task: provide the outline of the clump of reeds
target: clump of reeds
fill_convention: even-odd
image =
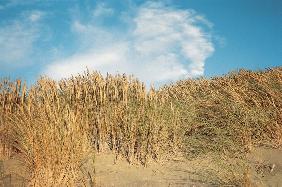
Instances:
[[[148,93],[145,89],[145,85],[134,78],[123,75],[115,75],[117,76],[108,75],[104,78],[100,74],[96,73],[90,74],[88,71],[86,74],[68,79],[59,82],[59,88],[60,92],[74,110],[82,110],[87,119],[89,128],[91,135],[91,142],[97,151],[102,151],[105,149],[109,149],[113,151],[118,155],[122,155],[130,162],[138,160],[144,165],[149,158],[158,159],[163,153],[171,151],[174,145],[176,138],[174,138],[176,131],[171,131],[171,129],[177,129],[177,122],[176,113],[173,109],[170,102],[158,95],[153,88]]]
[[[79,111],[74,111],[57,95],[58,93],[55,87],[56,82],[42,79],[38,81],[37,85],[28,90],[25,85],[18,81],[8,84],[4,81],[4,88],[2,85],[1,96],[1,135],[2,145],[11,149],[10,152],[16,152],[21,155],[24,160],[31,170],[32,174],[30,183],[34,186],[41,186],[64,185],[72,186],[80,179],[79,170],[81,163],[84,159],[92,159],[88,157],[92,155],[87,128],[84,124],[85,120]]]
[[[84,160],[93,158],[93,152],[99,152],[105,150],[112,150],[116,155],[125,157],[130,163],[139,162],[145,165],[150,159],[158,159],[167,154],[177,151],[176,145],[179,139],[177,135],[178,122],[177,113],[169,101],[158,95],[154,89],[147,92],[144,85],[134,78],[121,75],[103,77],[98,72],[87,73],[57,82],[46,78],[39,79],[35,85],[28,89],[19,80],[15,82],[4,81],[0,89],[1,119],[1,134],[2,144],[20,153],[33,171],[31,181],[31,185],[73,185],[82,179],[80,168]]]

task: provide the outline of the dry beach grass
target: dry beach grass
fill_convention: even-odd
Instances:
[[[42,78],[29,88],[20,80],[12,81],[5,79],[0,82],[0,126],[1,160],[8,159],[16,155],[22,159],[29,169],[30,173],[28,183],[32,186],[69,186],[90,185],[95,183],[95,174],[94,167],[96,154],[111,152],[118,158],[125,159],[128,163],[146,166],[152,161],[160,162],[178,157],[184,158],[190,163],[195,175],[194,179],[208,184],[219,185],[231,184],[236,185],[244,185],[251,184],[248,174],[249,165],[246,159],[246,154],[259,145],[276,148],[280,147],[282,143],[282,67],[255,72],[243,70],[220,77],[209,79],[185,80],[156,89],[146,90],[144,84],[131,76],[121,75],[108,75],[104,77],[98,73],[88,71],[81,75],[58,81]],[[84,169],[84,163],[92,163],[91,167]],[[201,158],[203,162],[197,165],[194,163]]]

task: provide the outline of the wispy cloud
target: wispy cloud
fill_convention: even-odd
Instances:
[[[33,45],[35,41],[39,38],[39,30],[38,25],[34,24],[30,24],[33,22],[38,21],[39,17],[32,17],[38,14],[38,12],[31,12],[19,18],[11,21],[7,24],[0,26],[0,68],[8,67],[12,67],[23,66],[28,64],[27,59],[34,51],[34,47]]]
[[[99,3],[93,11],[93,16],[97,17],[102,16],[110,16],[114,14],[114,10],[106,5],[105,3]]]
[[[37,3],[41,1],[42,0],[30,0],[26,1],[20,0],[5,0],[0,2],[1,3],[0,6],[0,10],[3,9],[4,9],[17,6],[27,5]]]
[[[211,35],[207,29],[211,29],[212,23],[192,10],[185,10],[168,7],[160,3],[149,2],[136,9],[133,17],[129,16],[127,19],[127,28],[124,30],[119,30],[113,31],[104,26],[98,25],[90,21],[87,23],[83,23],[76,19],[72,25],[72,31],[78,35],[80,45],[78,53],[66,58],[56,60],[48,65],[44,72],[49,76],[57,79],[84,71],[86,67],[100,71],[104,73],[108,72],[113,73],[124,73],[133,74],[148,84],[153,83],[159,84],[170,81],[174,81],[186,77],[196,77],[204,74],[204,69],[205,61],[214,51],[214,46],[211,40]],[[110,13],[103,5],[95,11],[100,14],[103,14],[98,11]],[[205,30],[199,25],[204,25],[207,27]]]
[[[36,38],[36,34],[34,29],[25,27],[25,26],[20,23],[17,22],[7,26],[0,28],[0,57],[1,61],[0,65],[4,65],[9,63],[9,64],[13,66],[13,62],[18,64],[20,60],[22,60],[32,52],[33,45],[32,45]]]

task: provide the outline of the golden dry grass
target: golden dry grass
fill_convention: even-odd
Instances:
[[[189,159],[209,154],[228,155],[232,158],[240,158],[255,145],[264,145],[278,147],[282,145],[282,67],[259,72],[253,72],[244,70],[221,77],[211,79],[183,80],[171,85],[164,86],[157,90],[152,88],[147,92],[144,84],[130,76],[122,75],[108,75],[104,77],[96,72],[85,72],[84,74],[57,82],[44,77],[39,80],[28,89],[21,80],[14,81],[6,80],[0,81],[0,124],[1,156],[9,157],[14,153],[20,154],[28,164],[32,172],[30,184],[34,186],[50,186],[59,185],[72,186],[85,183],[90,178],[94,182],[94,176],[82,176],[82,163],[94,160],[95,152],[106,151],[112,151],[118,156],[126,158],[129,163],[139,163],[146,165],[149,160],[158,160],[179,152],[184,153]],[[229,183],[231,179],[224,175],[218,182],[222,184]],[[240,183],[238,179],[235,183]]]
[[[135,79],[122,75],[102,77],[99,73],[92,73],[86,72],[85,74],[56,82],[43,77],[29,89],[19,80],[15,82],[2,81],[0,88],[1,119],[1,142],[4,147],[8,147],[22,154],[29,164],[33,174],[31,184],[36,186],[41,185],[65,185],[72,186],[80,181],[80,166],[87,159],[91,159],[95,151],[111,150],[118,156],[123,156],[130,162],[139,162],[145,165],[150,159],[158,159],[162,156],[174,151],[174,145],[177,141],[176,131],[172,130],[177,126],[175,113],[171,105],[152,89],[147,93],[144,85]]]
[[[182,128],[186,128],[186,135],[188,152],[191,153],[191,150],[197,153],[202,152],[215,151],[232,153],[240,151],[248,151],[252,146],[261,145],[276,147],[281,146],[282,140],[282,68],[278,67],[264,71],[256,72],[241,70],[222,77],[217,77],[209,80],[205,79],[180,81],[174,84],[162,88],[161,92],[167,93],[169,98],[179,109],[182,113],[180,117]],[[242,146],[246,149],[242,150]]]

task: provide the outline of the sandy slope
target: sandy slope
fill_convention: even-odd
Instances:
[[[115,163],[115,156],[110,154],[106,155],[97,155],[96,162],[96,182],[98,185],[105,186],[150,186],[154,187],[171,186],[192,186],[196,184],[202,186],[207,186],[206,184],[202,184],[198,182],[193,181],[193,173],[185,161],[176,160],[161,164],[151,163],[146,167],[138,165],[129,165],[125,160],[119,160]]]
[[[124,161],[120,160],[115,163],[115,157],[109,154],[96,155],[96,183],[102,186],[218,186],[216,179],[227,177],[226,173],[227,169],[222,167],[218,169],[218,164],[208,157],[199,158],[191,161],[183,160],[174,160],[161,164],[151,163],[146,167],[130,165]],[[282,149],[277,149],[255,148],[248,156],[248,161],[252,167],[251,177],[252,185],[257,186],[282,187]],[[216,171],[214,173],[210,172],[212,170]]]
[[[256,180],[259,186],[280,187],[282,186],[282,149],[261,148],[257,148],[252,151],[252,152],[248,157],[253,167],[253,172],[257,174],[258,175],[260,179]]]
[[[154,187],[171,186],[220,186],[216,184],[218,179],[226,177],[227,167],[220,166],[208,157],[204,157],[188,161],[189,160],[181,159],[168,161],[164,163],[151,163],[146,167],[139,165],[129,165],[125,160],[120,159],[116,162],[114,154],[104,154],[106,153],[96,155],[95,168],[95,181],[98,186],[133,186],[150,186]],[[278,187],[282,186],[282,149],[255,148],[248,156],[248,160],[252,167],[250,177],[254,186]],[[0,186],[25,186],[30,173],[21,161],[17,158],[12,159],[0,162],[1,176]],[[209,171],[215,171],[213,173]]]

